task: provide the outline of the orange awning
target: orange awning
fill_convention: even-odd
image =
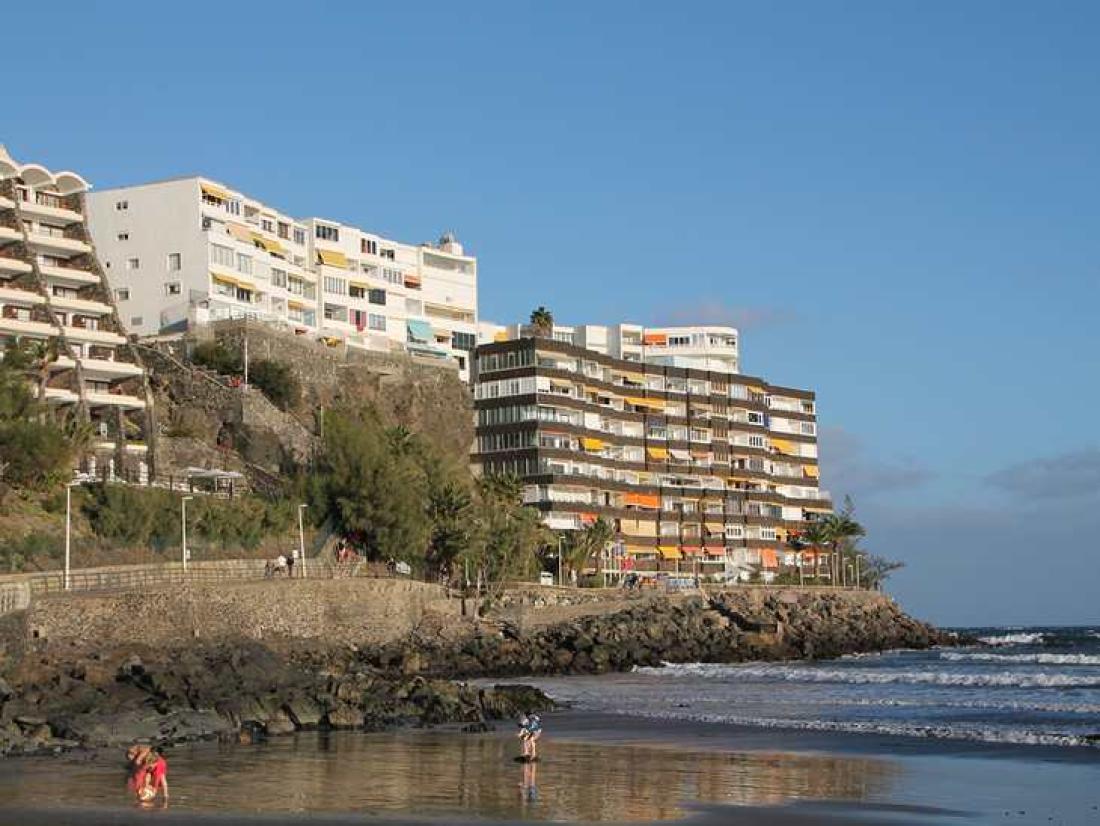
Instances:
[[[703,551],[702,547],[696,546],[683,546],[681,550],[686,555],[695,556],[702,555]]]
[[[646,333],[643,338],[643,343],[647,345],[667,345],[667,334],[661,333]]]
[[[660,505],[659,495],[653,494],[627,493],[624,498],[624,504],[653,509],[658,509]]]
[[[590,525],[595,523],[598,519],[597,514],[591,513],[580,513],[579,516],[581,523],[585,525]]]
[[[765,548],[760,550],[761,559],[763,567],[768,568],[777,568],[779,567],[777,550]]]

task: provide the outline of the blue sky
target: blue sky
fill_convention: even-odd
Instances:
[[[0,137],[16,157],[77,170],[100,188],[196,172],[220,178],[293,214],[323,214],[415,242],[452,228],[480,260],[482,317],[511,321],[546,303],[563,322],[705,320],[741,326],[746,372],[819,391],[825,483],[835,494],[853,493],[873,551],[907,561],[892,590],[913,611],[944,623],[1100,623],[1100,439],[1094,431],[1100,399],[1100,238],[1096,221],[1100,187],[1098,7],[1085,3],[474,3],[373,4],[18,4],[5,13],[7,66],[20,68],[5,87]]]

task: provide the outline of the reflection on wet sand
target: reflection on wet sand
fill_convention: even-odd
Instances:
[[[893,762],[865,757],[683,751],[679,748],[644,744],[614,745],[549,740],[540,763],[518,764],[514,739],[504,734],[468,735],[449,732],[341,733],[284,737],[259,746],[220,746],[206,744],[174,749],[169,753],[173,786],[172,808],[226,811],[354,811],[374,813],[462,814],[486,817],[597,821],[681,818],[690,803],[770,805],[797,799],[860,800],[885,797],[899,770]],[[122,771],[107,760],[81,764],[27,760],[0,778],[0,805],[125,806]]]

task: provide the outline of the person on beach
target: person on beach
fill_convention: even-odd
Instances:
[[[167,805],[169,798],[167,779],[167,762],[163,755],[151,749],[146,756],[144,762],[146,770],[143,783],[138,793],[139,800],[143,803],[152,804],[159,794],[163,794],[163,804]]]
[[[524,714],[519,718],[517,737],[521,740],[522,748],[522,759],[526,761],[538,760],[537,745],[542,732],[541,720],[536,714],[528,715]]]

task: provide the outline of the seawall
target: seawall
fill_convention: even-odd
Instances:
[[[335,645],[382,644],[412,633],[427,617],[439,622],[460,617],[460,601],[446,598],[440,586],[407,580],[358,578],[345,580],[293,580],[233,581],[163,585],[143,590],[112,593],[55,595],[35,598],[24,619],[29,638],[41,644],[74,643],[109,648],[139,643],[172,647],[192,641],[212,642],[233,640],[314,642]]]

